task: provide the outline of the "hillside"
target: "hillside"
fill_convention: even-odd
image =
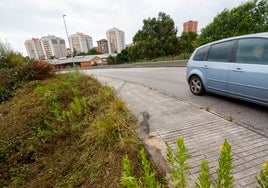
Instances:
[[[69,74],[60,75],[41,81],[33,81],[23,84],[16,92],[13,98],[0,106],[0,187],[104,187],[120,187],[120,180],[122,168],[121,161],[124,155],[128,155],[134,167],[134,174],[139,177],[142,176],[142,168],[139,155],[139,151],[143,147],[135,131],[136,122],[121,100],[115,97],[113,90],[100,84],[97,80],[91,77],[77,73],[67,73]]]

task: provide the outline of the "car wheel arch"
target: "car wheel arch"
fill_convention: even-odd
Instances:
[[[192,93],[196,95],[204,95],[202,94],[206,93],[206,88],[203,80],[202,77],[197,74],[193,74],[189,77],[188,82],[189,86]],[[194,77],[195,78],[200,81],[200,85],[201,87],[200,91],[195,91],[195,92],[191,89],[192,85],[191,87],[191,81]]]

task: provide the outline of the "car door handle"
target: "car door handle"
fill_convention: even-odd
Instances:
[[[242,72],[244,71],[240,68],[237,68],[232,71],[236,72]]]
[[[206,65],[203,66],[204,69],[208,69],[208,66]]]

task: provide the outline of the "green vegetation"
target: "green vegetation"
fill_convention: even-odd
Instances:
[[[0,39],[0,69],[2,69],[13,68],[17,66],[26,64],[27,63],[27,59],[25,58],[19,53],[14,52],[11,47],[9,43],[7,42],[2,42]]]
[[[260,173],[259,177],[255,177],[256,180],[258,184],[257,188],[267,188],[268,186],[268,160],[263,164],[263,168],[260,172]]]
[[[210,178],[209,169],[208,161],[207,160],[203,160],[201,163],[201,167],[198,179],[198,182],[195,183],[196,187],[201,188],[210,188],[211,186]]]
[[[217,174],[218,178],[215,187],[219,188],[232,187],[234,183],[234,179],[232,175],[234,167],[233,167],[232,163],[233,159],[231,155],[231,147],[227,140],[225,139],[224,143],[220,148],[220,156],[218,160],[218,167]]]
[[[123,169],[121,180],[121,184],[126,187],[138,188],[142,187],[151,188],[157,188],[164,187],[164,183],[158,182],[160,178],[156,178],[156,173],[152,168],[150,164],[150,161],[148,161],[146,153],[144,149],[143,148],[140,152],[141,160],[144,172],[144,177],[142,178],[137,179],[137,178],[133,176],[133,168],[128,157],[129,156],[125,156],[122,161]]]
[[[268,31],[268,0],[251,0],[241,4],[241,5],[230,10],[226,9],[224,10],[215,17],[212,23],[211,23],[201,30],[201,34],[198,36],[197,43],[199,45],[205,44],[213,41],[229,37],[242,35],[247,34],[255,33],[264,32]]]
[[[187,187],[187,185],[191,185],[195,184],[196,187],[201,188],[208,188],[212,186],[216,188],[222,188],[233,187],[234,181],[232,174],[234,168],[232,164],[231,147],[225,138],[224,144],[220,147],[220,156],[218,160],[217,179],[212,181],[209,171],[209,166],[207,161],[203,160],[201,163],[201,167],[198,179],[198,181],[193,183],[193,180],[187,178],[186,174],[191,167],[185,162],[192,157],[188,154],[188,150],[184,143],[184,138],[177,138],[177,152],[174,153],[171,148],[166,142],[167,150],[167,160],[171,167],[172,171],[171,178],[172,176],[172,183],[177,187]]]
[[[144,59],[146,58],[151,59],[157,57],[171,55],[176,55],[178,50],[178,39],[176,35],[178,30],[175,28],[175,24],[171,17],[160,11],[157,18],[152,18],[144,19],[143,22],[144,24],[141,30],[138,31],[133,38],[134,45],[132,51],[133,51],[132,56],[133,59]]]
[[[171,178],[172,176],[173,185],[176,185],[174,186],[185,188],[187,184],[190,180],[186,178],[186,171],[187,171],[191,168],[190,165],[186,164],[186,161],[192,157],[188,154],[188,149],[185,147],[184,140],[183,138],[178,138],[177,141],[177,147],[178,151],[175,153],[173,153],[171,147],[166,142],[167,150],[167,160],[171,167],[172,171]]]
[[[87,53],[85,52],[75,53],[74,56],[82,56],[89,55],[93,55],[102,54],[98,52],[97,51],[95,48],[90,49]]]
[[[142,148],[142,144],[139,140],[134,130],[135,126],[135,122],[130,113],[119,99],[115,97],[113,92],[110,88],[103,86],[93,78],[77,73],[68,73],[70,74],[60,75],[41,81],[32,81],[28,83],[24,83],[16,92],[12,100],[6,102],[0,106],[0,159],[0,187],[6,186],[11,187],[47,187],[51,186],[56,187],[119,187],[120,183],[121,167],[121,160],[126,154],[133,162],[133,173],[138,177],[143,174],[142,165],[139,164],[139,152]]]
[[[177,146],[176,151],[172,150],[169,144],[167,142],[166,145],[167,149],[166,153],[167,161],[171,168],[171,182],[174,187],[187,187],[208,188],[212,187],[217,188],[230,188],[234,186],[235,180],[233,174],[234,167],[232,163],[233,159],[231,153],[231,146],[225,138],[223,145],[220,146],[220,155],[218,159],[218,168],[216,172],[217,177],[213,178],[209,171],[209,165],[207,160],[202,160],[199,175],[196,182],[188,177],[189,174],[188,171],[192,167],[185,162],[192,157],[188,154],[188,150],[184,143],[184,139],[182,137],[178,137],[176,142]],[[130,160],[125,156],[122,162],[123,170],[121,180],[121,184],[129,188],[152,187],[164,187],[155,177],[155,173],[151,170],[143,151],[141,151],[142,163],[144,168],[145,174],[144,178],[138,180],[131,175],[132,170],[132,166],[130,164]],[[260,172],[259,177],[255,177],[257,184],[258,184],[257,188],[267,188],[268,182],[268,160],[263,164],[263,168]]]
[[[10,47],[8,43],[4,43],[0,41],[0,104],[12,98],[16,89],[19,88],[22,83],[27,82],[33,80],[40,80],[48,78],[54,76],[53,70],[53,66],[47,62],[39,61],[40,62],[31,61],[23,56],[19,53],[15,53]]]

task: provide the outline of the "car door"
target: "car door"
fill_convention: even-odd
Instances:
[[[203,69],[204,74],[206,78],[206,87],[208,91],[218,93],[227,92],[228,76],[228,72],[230,64],[230,58],[231,58],[234,41],[225,41],[227,42],[223,42],[211,45],[211,47],[208,53],[206,62],[204,62]]]
[[[236,58],[234,63],[230,64],[229,78],[228,85],[228,90],[230,94],[237,96],[241,98],[255,101],[259,101],[262,103],[268,103],[268,39],[262,38],[251,38],[249,39],[241,39],[238,41],[236,53]],[[260,46],[263,48],[261,60],[257,60],[257,59],[254,55],[254,50],[256,46]]]

